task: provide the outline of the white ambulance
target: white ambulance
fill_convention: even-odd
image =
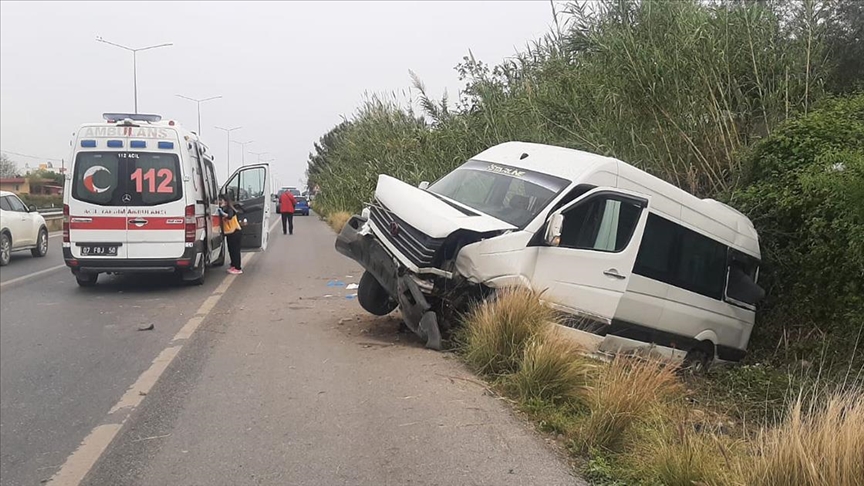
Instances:
[[[264,250],[267,246],[267,223],[271,207],[266,202],[272,193],[268,164],[259,164],[242,167],[233,173],[228,183],[220,187],[215,174],[213,157],[198,135],[181,127],[174,121],[163,121],[159,115],[105,113],[103,123],[83,124],[74,135],[72,143],[72,169],[66,179],[64,194],[63,252],[65,262],[81,286],[94,286],[99,274],[145,273],[158,272],[180,274],[184,280],[197,284],[203,283],[207,266],[223,266],[227,252],[216,211],[219,193],[231,192],[247,223],[243,230],[243,249]]]

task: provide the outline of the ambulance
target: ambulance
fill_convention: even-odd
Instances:
[[[81,287],[96,285],[99,274],[153,273],[173,273],[194,284],[203,284],[207,268],[224,266],[227,252],[217,211],[219,194],[231,193],[246,224],[243,230],[242,249],[263,251],[267,248],[270,205],[266,203],[273,192],[268,163],[244,166],[233,173],[226,184],[220,186],[217,180],[213,156],[197,134],[185,129],[173,120],[163,121],[160,115],[105,113],[103,123],[83,124],[72,137],[71,172],[66,177],[64,192],[63,257]]]

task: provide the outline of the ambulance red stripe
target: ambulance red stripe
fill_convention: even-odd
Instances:
[[[114,217],[96,216],[92,217],[88,216],[70,216],[70,229],[75,230],[173,230],[181,231],[185,229],[184,223],[185,221],[183,217]],[[147,224],[139,226],[132,222],[138,220],[146,220]]]

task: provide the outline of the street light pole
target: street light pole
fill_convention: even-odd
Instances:
[[[102,37],[97,36],[96,39],[99,42],[123,49],[133,53],[133,79],[134,101],[134,110],[136,115],[138,112],[137,81],[137,52],[142,51],[171,46],[174,44],[172,43],[167,43],[139,48],[132,48],[115,43],[104,40]]]
[[[231,173],[230,168],[230,154],[231,132],[237,130],[243,127],[238,126],[230,129],[216,126],[215,128],[226,132],[228,141],[227,146],[227,171],[226,178],[230,177]]]
[[[246,148],[245,150],[246,145],[250,144],[254,142],[254,140],[251,140],[246,142],[234,141],[233,142],[238,144],[241,145],[242,162],[242,166],[245,166],[245,158]]]
[[[257,163],[260,163],[261,161],[261,156],[269,154],[268,152],[252,152],[250,151],[249,153],[257,156]]]
[[[202,135],[201,128],[201,114],[200,107],[202,103],[213,100],[222,98],[221,95],[203,99],[197,99],[178,94],[176,96],[187,100],[195,102],[197,106],[197,110],[198,134],[200,136]]]

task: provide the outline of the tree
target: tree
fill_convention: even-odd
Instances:
[[[6,178],[17,177],[19,173],[18,165],[4,154],[0,154],[0,178]]]

